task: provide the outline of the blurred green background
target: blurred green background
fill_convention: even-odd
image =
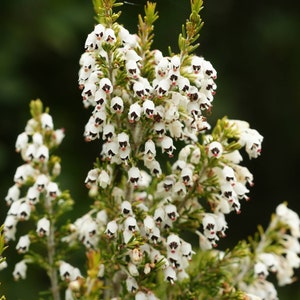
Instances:
[[[288,201],[289,207],[300,213],[299,185],[300,153],[299,149],[300,115],[300,10],[296,2],[275,0],[255,1],[221,0],[206,0],[201,14],[205,24],[201,32],[199,54],[211,61],[218,72],[217,91],[210,123],[225,115],[231,118],[246,120],[264,136],[262,156],[256,160],[244,161],[255,177],[255,186],[250,190],[251,201],[243,205],[241,215],[230,215],[228,237],[220,246],[227,247],[255,232],[257,224],[267,225],[271,214],[280,202]],[[83,183],[87,172],[101,149],[96,142],[88,144],[83,141],[83,129],[90,113],[83,109],[77,83],[78,63],[86,36],[93,29],[94,17],[92,2],[80,0],[2,0],[0,12],[0,160],[0,193],[3,203],[0,209],[0,222],[4,220],[7,210],[4,199],[12,183],[15,170],[22,162],[14,147],[17,135],[22,132],[29,117],[28,104],[31,99],[41,98],[50,109],[56,128],[65,127],[66,137],[58,152],[62,159],[61,188],[70,190],[76,202],[74,213],[74,218],[86,211],[89,200]],[[160,17],[156,24],[154,45],[166,54],[169,44],[176,53],[178,33],[189,14],[189,0],[158,0],[157,5]],[[28,299],[38,299],[39,286],[47,286],[47,279],[40,274],[35,275],[38,268],[29,268],[28,275],[32,279],[14,284],[11,274],[15,258],[13,246],[5,252],[10,267],[0,274],[1,287],[0,294],[4,292],[9,300]],[[144,0],[130,0],[122,8],[121,22],[133,33],[137,30],[137,14],[143,12]],[[280,299],[300,299],[300,282],[291,286],[279,289]]]

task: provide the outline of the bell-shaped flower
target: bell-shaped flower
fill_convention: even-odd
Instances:
[[[114,30],[110,28],[106,28],[105,32],[104,33],[103,40],[108,43],[110,44],[114,44],[116,42],[116,38]]]
[[[265,264],[260,262],[257,262],[254,266],[254,272],[256,276],[260,279],[265,279],[268,275],[269,273]]]
[[[168,92],[170,87],[170,83],[168,79],[163,79],[159,81],[155,87],[155,88],[157,95],[158,98],[161,98],[168,95]]]
[[[113,221],[108,222],[106,227],[105,234],[110,238],[115,237],[118,230],[118,225],[116,221],[115,220],[111,220]]]
[[[24,235],[20,237],[18,242],[16,246],[16,251],[17,249],[18,253],[26,253],[29,249],[30,243],[30,239],[28,234],[27,234],[25,235]]]
[[[155,132],[158,136],[159,140],[162,140],[166,131],[165,124],[164,122],[157,122],[155,123],[153,128]]]
[[[85,180],[85,185],[89,188],[94,184],[95,184],[98,178],[99,174],[99,169],[97,168],[93,168],[95,169],[91,169],[88,173]]]
[[[139,169],[140,168],[135,167],[131,167],[128,171],[128,181],[132,183],[135,188],[137,188],[139,184],[139,182],[141,179],[141,173]]]
[[[47,163],[46,162],[48,161],[49,157],[49,150],[47,146],[43,145],[42,145],[38,147],[37,150],[35,154],[35,156],[39,161]]]
[[[89,33],[85,41],[84,46],[84,50],[89,52],[95,50],[96,46],[96,38],[94,33],[92,32],[90,33]]]
[[[128,119],[130,123],[134,123],[134,122],[139,120],[141,116],[142,110],[141,106],[136,102],[132,104],[131,104],[129,108],[128,117]]]
[[[173,151],[176,149],[174,145],[173,144],[173,139],[167,136],[164,136],[161,141],[162,153],[166,152],[169,156],[169,157],[173,157]]]
[[[24,164],[18,167],[17,167],[16,171],[14,175],[14,182],[20,186],[24,184],[29,177],[34,177],[35,171],[35,169],[29,164]]]
[[[192,259],[192,255],[196,253],[192,250],[192,247],[190,243],[183,241],[185,242],[182,242],[180,249],[181,255],[186,258],[186,259],[190,261]]]
[[[128,276],[126,280],[126,283],[127,291],[131,293],[135,293],[138,289],[138,285],[136,280],[131,276]]]
[[[20,262],[16,263],[13,273],[13,276],[16,281],[20,279],[25,279],[26,277],[27,267],[26,260],[21,260]]]
[[[11,215],[7,215],[4,221],[4,238],[6,242],[10,241],[11,240],[15,240],[16,229],[18,220],[17,219],[15,216]]]
[[[153,101],[151,100],[145,100],[143,103],[143,109],[144,113],[148,118],[152,119],[154,118],[155,110],[155,106]]]
[[[102,137],[103,140],[107,142],[111,142],[113,138],[115,135],[115,129],[114,125],[110,124],[105,124],[103,128]]]
[[[128,266],[127,264],[129,274],[134,277],[139,276],[139,272],[136,265],[131,262],[128,262]]]
[[[174,283],[177,279],[176,272],[173,268],[174,267],[169,266],[168,267],[164,269],[164,276],[165,280],[169,282],[173,285]]]
[[[44,174],[41,174],[37,176],[36,180],[34,185],[39,192],[45,191],[44,190],[48,184],[49,180],[49,177],[48,176]]]
[[[153,160],[156,155],[156,149],[155,144],[152,139],[148,139],[150,140],[147,140],[145,144],[145,148],[144,153],[148,160]]]
[[[109,186],[111,182],[111,177],[107,171],[103,170],[102,169],[97,179],[97,181],[100,187],[104,189],[107,188],[108,184]]]
[[[31,212],[31,208],[29,202],[25,201],[22,201],[22,202],[18,208],[18,211],[17,216],[20,221],[24,221],[29,219],[30,217]]]
[[[204,62],[204,58],[202,57],[197,56],[193,56],[191,62],[191,66],[194,74],[199,74],[201,70],[203,62]]]
[[[156,176],[160,176],[162,173],[161,167],[159,162],[158,161],[154,159],[149,161],[144,159],[145,166],[149,169],[152,175]]]
[[[27,147],[23,157],[23,159],[27,162],[33,161],[36,156],[36,149],[37,151],[36,145],[32,144],[29,144]]]
[[[65,131],[63,127],[62,129],[58,129],[54,131],[53,135],[53,139],[54,145],[58,146],[59,145],[60,145],[65,136]]]
[[[154,216],[153,217],[157,225],[160,225],[165,219],[165,209],[164,211],[163,207],[159,207],[157,208],[156,208],[154,212]]]
[[[96,107],[95,107],[97,111],[98,111],[105,107],[105,105],[107,101],[107,96],[106,92],[102,89],[97,89],[94,96],[94,100]]]
[[[122,98],[118,96],[116,96],[111,99],[110,110],[113,113],[121,114],[123,112],[124,108],[124,104]]]
[[[73,267],[72,265],[64,261],[60,261],[59,266],[59,270],[60,278],[68,282],[76,280],[79,277],[81,277],[81,274],[78,268]]]
[[[16,152],[19,152],[25,149],[27,146],[29,139],[29,138],[26,132],[22,132],[24,133],[19,134],[16,141],[15,146]]]
[[[51,198],[51,199],[55,199],[57,197],[61,194],[61,191],[60,191],[57,183],[55,182],[50,181],[47,186],[46,188],[47,194],[47,196]]]
[[[95,26],[93,32],[97,40],[101,40],[103,37],[105,32],[105,28],[102,24],[98,24],[96,25]]]
[[[175,234],[171,233],[172,234],[168,235],[166,243],[168,247],[167,250],[171,252],[172,253],[178,253],[180,249],[181,242],[179,236]]]
[[[37,221],[37,227],[36,231],[39,237],[49,236],[50,224],[50,220],[44,217]]]
[[[127,61],[125,67],[127,72],[127,76],[130,78],[134,79],[138,79],[140,75],[140,70],[137,64],[137,62],[131,59]],[[133,88],[135,95],[141,98],[142,98],[143,95],[141,93],[138,93],[136,92],[137,86],[134,85]],[[140,97],[139,95],[140,94]]]
[[[162,80],[163,79],[167,76],[170,69],[170,63],[168,59],[169,58],[163,57],[158,64],[155,69],[156,76],[158,80]]]
[[[54,126],[52,116],[47,113],[42,113],[41,118],[41,124],[43,129],[49,130],[53,130]]]
[[[111,94],[113,91],[113,86],[110,80],[109,79],[104,77],[104,78],[101,79],[99,83],[99,89],[103,90],[106,94]]]
[[[125,151],[127,147],[130,147],[129,140],[129,135],[124,132],[122,132],[117,135],[117,140],[121,151]]]
[[[176,220],[179,215],[177,211],[177,207],[175,205],[171,204],[168,204],[164,206],[165,213],[166,215],[172,222],[176,221]]]
[[[5,200],[8,206],[9,206],[14,202],[18,200],[20,196],[20,190],[18,185],[16,184],[14,184],[14,185],[10,187],[7,194],[5,198]]]
[[[121,207],[121,212],[124,216],[133,215],[132,206],[130,202],[126,200],[124,200],[123,202],[122,200]]]
[[[220,158],[222,156],[223,152],[223,146],[221,145],[222,144],[216,141],[214,141],[212,142],[208,145],[208,156],[211,157]]]

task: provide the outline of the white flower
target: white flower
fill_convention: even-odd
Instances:
[[[12,215],[7,215],[4,221],[4,233],[5,241],[7,242],[11,240],[15,240],[15,236],[17,223],[18,221],[16,217]]]
[[[106,92],[102,89],[98,89],[95,93],[94,97],[94,101],[96,105],[96,110],[100,110],[105,107],[105,105],[107,101],[107,96]]]
[[[46,188],[47,194],[47,196],[53,199],[54,199],[61,194],[61,193],[58,187],[58,184],[55,182],[50,181],[47,186]]]
[[[110,109],[112,113],[122,114],[121,113],[123,112],[124,108],[124,104],[122,98],[118,96],[116,96],[111,99]]]
[[[7,204],[7,205],[11,205],[11,204],[19,199],[20,195],[20,190],[17,184],[14,184],[14,185],[10,187],[7,194],[5,198],[5,200]]]
[[[121,206],[121,211],[123,215],[132,215],[132,207],[130,202],[125,200],[126,201],[122,201]]]
[[[144,220],[143,221],[145,233],[148,235],[153,232],[153,231],[155,227],[155,222],[153,218],[154,217],[152,217],[148,215],[144,218]]]
[[[139,276],[139,272],[136,266],[136,265],[131,262],[129,262],[127,266],[128,268],[129,274],[134,277]]]
[[[19,152],[20,152],[20,151],[25,149],[28,143],[29,139],[29,138],[26,132],[22,132],[24,133],[19,134],[16,141],[15,146],[16,151]]]
[[[223,152],[223,146],[221,145],[222,144],[216,141],[214,141],[212,142],[208,145],[208,156],[211,157],[220,158],[222,156]]]
[[[287,207],[286,204],[281,204],[277,206],[276,211],[277,216],[290,227],[292,236],[298,238],[300,237],[300,220],[298,214],[292,210]]]
[[[43,129],[49,130],[53,130],[54,126],[52,116],[47,113],[43,113],[41,116],[41,124]]]
[[[111,124],[105,124],[103,128],[102,138],[103,140],[108,142],[112,141],[113,138],[115,134],[115,127]]]
[[[26,253],[29,249],[30,243],[30,239],[28,234],[27,234],[25,235],[24,235],[20,237],[18,242],[16,246],[16,251],[17,249],[18,253]]]
[[[8,264],[7,264],[6,260],[2,260],[0,263],[0,271],[6,268],[7,268]]]
[[[136,281],[133,277],[129,276],[128,276],[126,280],[126,283],[127,291],[131,293],[135,293],[138,289],[138,285]]]
[[[104,189],[107,188],[108,184],[109,186],[111,182],[111,178],[107,171],[103,170],[102,169],[97,179],[98,182],[100,187]]]
[[[26,201],[22,201],[19,206],[18,209],[17,215],[18,219],[22,221],[27,220],[30,218],[31,208],[28,202]],[[14,203],[16,203],[15,201]]]
[[[59,267],[59,271],[61,279],[66,281],[68,282],[76,280],[78,277],[82,277],[81,276],[79,269],[74,267],[70,264],[64,261],[60,261]]]
[[[140,105],[136,102],[132,104],[131,103],[128,114],[128,118],[130,123],[134,123],[134,122],[139,120],[141,115],[142,109]]]
[[[112,44],[115,43],[116,39],[115,33],[114,33],[113,29],[109,28],[105,28],[107,29],[105,30],[103,40],[108,43]]]
[[[36,180],[34,185],[39,192],[45,191],[44,190],[46,187],[49,181],[49,177],[44,174],[41,174],[37,176]]]
[[[114,237],[118,229],[118,225],[116,221],[114,220],[113,220],[109,222],[108,221],[105,232],[108,237]]]
[[[162,153],[166,152],[169,156],[169,157],[173,157],[173,151],[176,149],[174,145],[173,144],[173,139],[167,136],[164,136],[161,141]]]
[[[153,119],[155,112],[155,106],[153,101],[148,99],[143,102],[143,109],[144,113],[148,118]]]
[[[268,276],[269,272],[268,273],[267,267],[264,263],[258,262],[254,265],[254,272],[257,277],[259,277],[259,279],[264,279]]]
[[[102,78],[99,83],[99,88],[103,90],[106,94],[111,94],[113,91],[113,87],[111,81],[107,78]]]
[[[155,87],[155,88],[157,95],[158,98],[161,98],[168,95],[168,93],[170,86],[170,81],[169,83],[168,79],[163,79],[159,81]]]
[[[40,237],[48,236],[50,228],[50,221],[46,218],[45,217],[38,220],[37,225],[36,233],[37,232],[39,236]]]
[[[23,260],[17,263],[16,264],[13,272],[13,276],[16,281],[20,279],[24,279],[26,278],[27,266],[26,262],[27,261]]]
[[[36,151],[35,156],[39,161],[47,163],[46,162],[48,161],[49,157],[49,150],[47,146],[43,145],[42,145],[38,147]]]
[[[99,169],[95,168],[89,171],[85,180],[85,183],[87,187],[89,187],[97,181],[99,174]]]
[[[140,170],[136,167],[131,167],[128,171],[128,181],[132,183],[133,184],[135,188],[137,188],[140,180],[141,180],[141,174]]]
[[[178,236],[178,235],[171,233],[172,234],[168,235],[166,243],[167,243],[168,249],[171,253],[177,253],[180,249],[181,242],[179,237]]]
[[[175,205],[171,204],[167,204],[164,208],[166,216],[168,216],[172,222],[176,221],[176,220],[179,215],[177,212],[177,207]]]
[[[136,79],[138,78],[140,74],[140,70],[139,69],[136,61],[132,60],[128,60],[126,63],[125,67],[126,67],[128,77],[131,78]],[[135,93],[135,95],[142,98],[143,97],[143,93],[137,93],[137,91],[143,91],[140,88],[144,86],[138,82],[136,82],[133,87],[133,89]]]
[[[35,173],[35,171],[33,167],[29,164],[24,164],[20,166],[16,169],[16,171],[14,177],[14,182],[19,185],[22,185],[29,177],[33,177]]]
[[[186,242],[182,242],[181,247],[180,246],[181,255],[189,260],[193,259],[192,258],[192,255],[196,253],[192,250],[192,247],[190,243]]]
[[[131,216],[129,216],[125,219],[124,226],[125,230],[127,230],[133,232],[133,233],[137,231],[138,229],[137,222],[135,218]]]
[[[165,280],[170,282],[171,284],[175,284],[173,283],[177,280],[176,271],[170,266],[169,266],[165,269],[164,270],[164,276]]]

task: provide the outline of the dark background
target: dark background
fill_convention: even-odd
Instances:
[[[300,13],[296,3],[290,1],[268,0],[262,1],[206,0],[201,15],[205,24],[201,32],[200,40],[201,46],[196,52],[212,62],[218,73],[217,83],[218,87],[210,123],[225,115],[233,119],[246,120],[264,136],[262,157],[245,163],[254,175],[255,185],[251,190],[251,201],[243,205],[241,215],[230,215],[228,237],[221,246],[226,247],[234,244],[240,239],[254,233],[258,224],[267,225],[271,214],[279,203],[287,200],[290,207],[300,213],[299,184],[299,161],[300,65]],[[83,108],[77,84],[78,63],[86,36],[94,27],[94,13],[91,1],[75,0],[2,0],[0,14],[0,193],[3,203],[0,209],[0,224],[4,221],[7,210],[4,199],[8,189],[12,185],[15,169],[23,162],[13,149],[17,135],[22,132],[29,117],[28,104],[31,99],[40,98],[50,109],[56,128],[65,127],[66,137],[57,153],[62,157],[62,174],[60,178],[61,188],[70,190],[76,203],[73,217],[79,216],[87,210],[87,192],[83,184],[85,177],[100,149],[97,142],[86,144],[82,138],[83,129],[89,115]],[[190,13],[188,0],[159,0],[157,4],[160,17],[156,24],[154,46],[166,53],[170,44],[175,53],[177,49],[177,38],[183,24]],[[32,279],[15,284],[10,273],[13,267],[11,263],[11,267],[0,273],[1,290],[9,300],[26,299],[38,299],[37,292],[42,285],[47,285],[47,279],[35,273],[38,268],[29,268],[28,275]],[[137,14],[142,13],[145,1],[131,0],[121,8],[123,12],[119,21],[132,32],[137,31]],[[280,299],[300,299],[300,287],[299,282],[291,286],[279,289]],[[15,261],[13,245],[6,253],[8,262]]]

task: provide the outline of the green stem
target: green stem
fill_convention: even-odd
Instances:
[[[57,269],[55,266],[56,243],[55,242],[55,225],[52,215],[53,217],[53,211],[50,198],[49,200],[47,198],[45,207],[50,217],[50,225],[49,234],[47,240],[48,260],[48,264],[49,268],[48,271],[48,275],[50,279],[51,287],[51,291],[53,298],[53,300],[60,300],[60,294],[59,289]]]

